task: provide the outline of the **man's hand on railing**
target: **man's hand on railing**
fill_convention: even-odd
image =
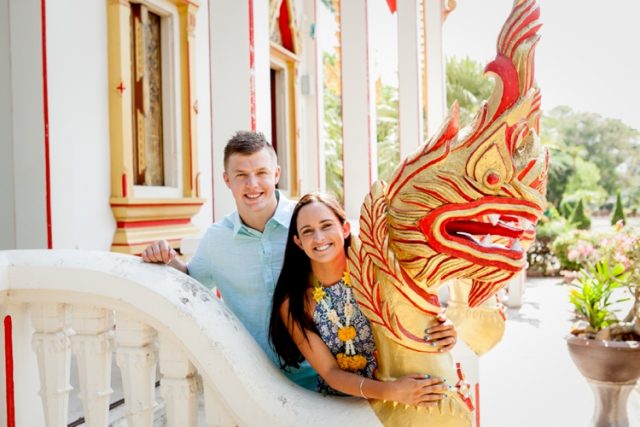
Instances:
[[[151,244],[144,249],[141,255],[144,262],[153,263],[163,263],[175,268],[184,273],[187,274],[187,266],[177,257],[177,253],[169,244],[166,240],[160,240]]]

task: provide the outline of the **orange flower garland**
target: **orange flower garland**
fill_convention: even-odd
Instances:
[[[356,331],[355,327],[351,326],[346,326],[348,327],[343,327],[338,329],[338,337],[341,341],[346,342],[354,339],[356,336],[357,331]]]
[[[337,353],[336,358],[339,368],[346,371],[355,372],[360,371],[366,367],[367,361],[365,357],[359,354],[353,355],[346,355],[343,353]]]
[[[328,318],[337,328],[337,333],[338,339],[344,343],[345,351],[337,354],[336,359],[339,367],[343,370],[352,372],[356,372],[365,368],[367,364],[367,359],[362,355],[355,352],[354,340],[357,336],[357,330],[351,323],[354,313],[354,307],[351,301],[351,282],[348,270],[343,273],[342,281],[346,286],[346,297],[344,303],[344,325],[341,321],[335,309],[329,305],[327,294],[320,282],[316,280],[316,284],[313,291],[313,298],[317,303],[322,305],[327,312]]]

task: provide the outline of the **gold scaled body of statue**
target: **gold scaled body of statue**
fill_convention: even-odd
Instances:
[[[526,265],[526,249],[535,237],[535,224],[544,211],[548,154],[537,138],[540,114],[540,93],[534,82],[534,50],[539,37],[539,10],[535,0],[517,0],[498,38],[496,58],[486,66],[486,73],[494,76],[496,83],[491,97],[483,105],[470,126],[459,132],[457,104],[453,108],[440,131],[400,164],[389,183],[375,182],[362,207],[359,238],[354,238],[349,253],[349,266],[356,299],[372,324],[378,351],[378,379],[389,380],[408,374],[425,373],[446,379],[452,390],[437,408],[425,409],[395,405],[391,402],[371,402],[380,420],[387,426],[471,426],[474,406],[464,376],[464,367],[454,363],[449,353],[440,353],[423,339],[425,328],[436,323],[435,315],[441,310],[437,290],[447,282],[450,288],[451,301],[448,314],[458,326],[460,336],[478,355],[488,351],[502,338],[505,317],[495,303],[495,294]]]

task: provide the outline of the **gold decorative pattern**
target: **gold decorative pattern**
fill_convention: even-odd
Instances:
[[[540,93],[533,80],[533,53],[538,40],[539,10],[535,0],[515,0],[513,9],[500,34],[496,58],[486,68],[498,81],[489,100],[483,104],[472,125],[459,132],[457,103],[452,109],[440,130],[401,163],[388,183],[375,182],[361,209],[359,237],[352,237],[348,261],[354,294],[365,316],[370,319],[378,353],[377,379],[386,381],[421,372],[446,380],[451,392],[434,411],[396,406],[390,402],[373,402],[373,408],[385,426],[425,425],[463,427],[471,426],[473,406],[462,366],[454,365],[450,353],[443,353],[424,339],[424,329],[439,323],[436,318],[441,309],[437,290],[448,283],[452,297],[451,313],[462,339],[478,352],[487,352],[499,341],[504,330],[504,315],[492,300],[500,289],[525,267],[527,248],[536,236],[533,226],[544,211],[548,154],[537,137],[540,114]]]
[[[178,247],[182,237],[196,233],[198,229],[189,222],[205,201],[196,195],[197,151],[196,114],[191,107],[196,100],[194,27],[198,1],[170,0],[175,8],[173,13],[147,12],[148,5],[158,10],[155,0],[145,0],[134,3],[123,1],[107,0],[109,85],[117,89],[109,93],[109,105],[111,150],[111,205],[117,224],[112,250],[120,252],[139,253],[141,247],[153,240],[168,238],[174,247]],[[182,152],[182,195],[177,198],[148,199],[135,196],[134,185],[143,182],[158,186],[164,183],[163,158],[164,134],[162,96],[163,83],[160,62],[164,53],[160,43],[161,19],[173,19],[174,23],[168,27],[177,32],[180,46],[167,52],[181,52],[175,59],[179,66],[179,72],[174,76],[178,83],[181,108],[175,111],[175,119],[182,131],[176,142],[178,150]],[[186,211],[180,209],[185,216],[167,218],[167,211],[178,206],[189,206]],[[131,24],[134,8],[141,8],[140,22]],[[124,90],[124,83],[129,82],[133,90]],[[136,181],[136,172],[145,179]],[[140,156],[135,152],[151,154]]]

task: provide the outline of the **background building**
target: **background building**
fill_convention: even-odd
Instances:
[[[355,219],[370,184],[376,179],[375,84],[370,43],[372,30],[370,11],[373,0],[328,1],[314,0],[227,1],[217,0],[101,0],[64,2],[0,0],[0,249],[44,248],[118,251],[137,254],[150,241],[166,237],[177,247],[184,236],[196,235],[234,208],[232,199],[222,180],[222,150],[228,138],[238,129],[262,130],[276,147],[284,173],[280,189],[294,198],[309,191],[325,188],[325,131],[323,111],[324,69],[320,40],[323,31],[337,31],[338,76],[342,88],[340,92],[345,202],[349,215]],[[399,145],[402,157],[420,144],[426,131],[432,132],[444,113],[444,73],[441,36],[443,20],[455,1],[387,0],[388,13],[397,13]],[[334,29],[319,22],[321,11],[333,10]]]

